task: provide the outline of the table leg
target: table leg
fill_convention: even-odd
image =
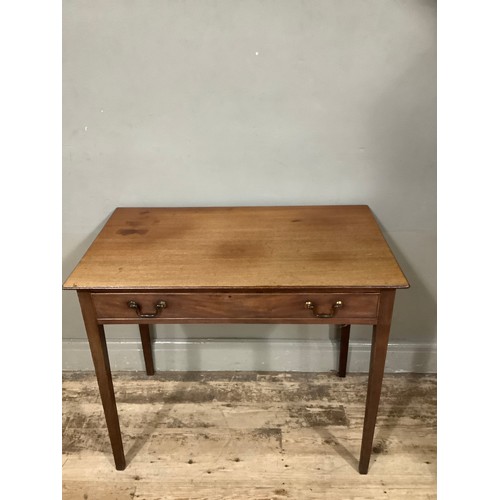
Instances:
[[[346,377],[346,372],[348,353],[350,333],[350,325],[346,324],[340,326],[340,345],[339,362],[338,377]]]
[[[106,342],[104,330],[103,326],[98,324],[96,319],[91,297],[89,292],[78,292],[82,313],[93,361],[103,407],[109,435],[114,458],[115,464],[117,470],[124,470],[126,465],[117,410]]]
[[[142,345],[147,375],[154,375],[154,367],[151,342],[150,327],[148,324],[139,324]]]
[[[359,468],[360,474],[367,474],[372,450],[375,427],[379,404],[387,350],[389,337],[391,320],[395,294],[395,289],[381,292],[378,318],[377,323],[373,328],[371,353],[366,404]]]

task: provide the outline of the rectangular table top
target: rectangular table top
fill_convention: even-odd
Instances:
[[[385,240],[369,207],[365,205],[352,206],[224,207],[196,208],[117,208],[64,284],[64,289],[124,289],[203,289],[236,288],[240,289],[369,288],[408,288],[408,283]]]

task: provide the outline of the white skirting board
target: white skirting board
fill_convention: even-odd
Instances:
[[[327,372],[338,368],[339,341],[319,341],[243,339],[215,339],[169,340],[160,339],[153,342],[153,353],[156,371],[280,371]],[[436,345],[429,343],[394,343],[389,344],[385,372],[390,373],[437,373],[437,358]],[[129,341],[107,340],[111,370],[122,371],[141,371],[145,370],[141,341]],[[83,371],[94,370],[87,340],[63,340],[62,345],[62,370],[73,371]],[[370,342],[350,341],[347,371],[354,372],[368,372],[370,353]]]

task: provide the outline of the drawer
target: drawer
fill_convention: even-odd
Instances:
[[[357,293],[212,293],[205,292],[193,293],[163,293],[159,292],[149,293],[144,292],[116,293],[95,292],[92,296],[98,320],[103,321],[132,322],[139,321],[163,323],[216,322],[245,322],[249,323],[280,322],[286,321],[303,323],[330,322],[337,323],[348,320],[360,320],[351,322],[366,323],[373,323],[378,311],[379,294],[375,292]]]

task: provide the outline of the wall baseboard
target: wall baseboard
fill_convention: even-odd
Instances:
[[[159,339],[153,342],[153,351],[155,367],[158,371],[281,371],[326,372],[338,369],[338,341],[304,340],[220,339],[211,339],[169,340]],[[428,343],[394,343],[389,344],[386,365],[386,373],[437,373],[437,353],[436,344]],[[145,370],[140,341],[131,341],[107,340],[111,369],[118,371],[141,371]],[[62,361],[63,371],[83,371],[94,370],[87,340],[63,340],[62,345]],[[348,372],[368,372],[370,353],[370,342],[351,341],[348,362]]]

